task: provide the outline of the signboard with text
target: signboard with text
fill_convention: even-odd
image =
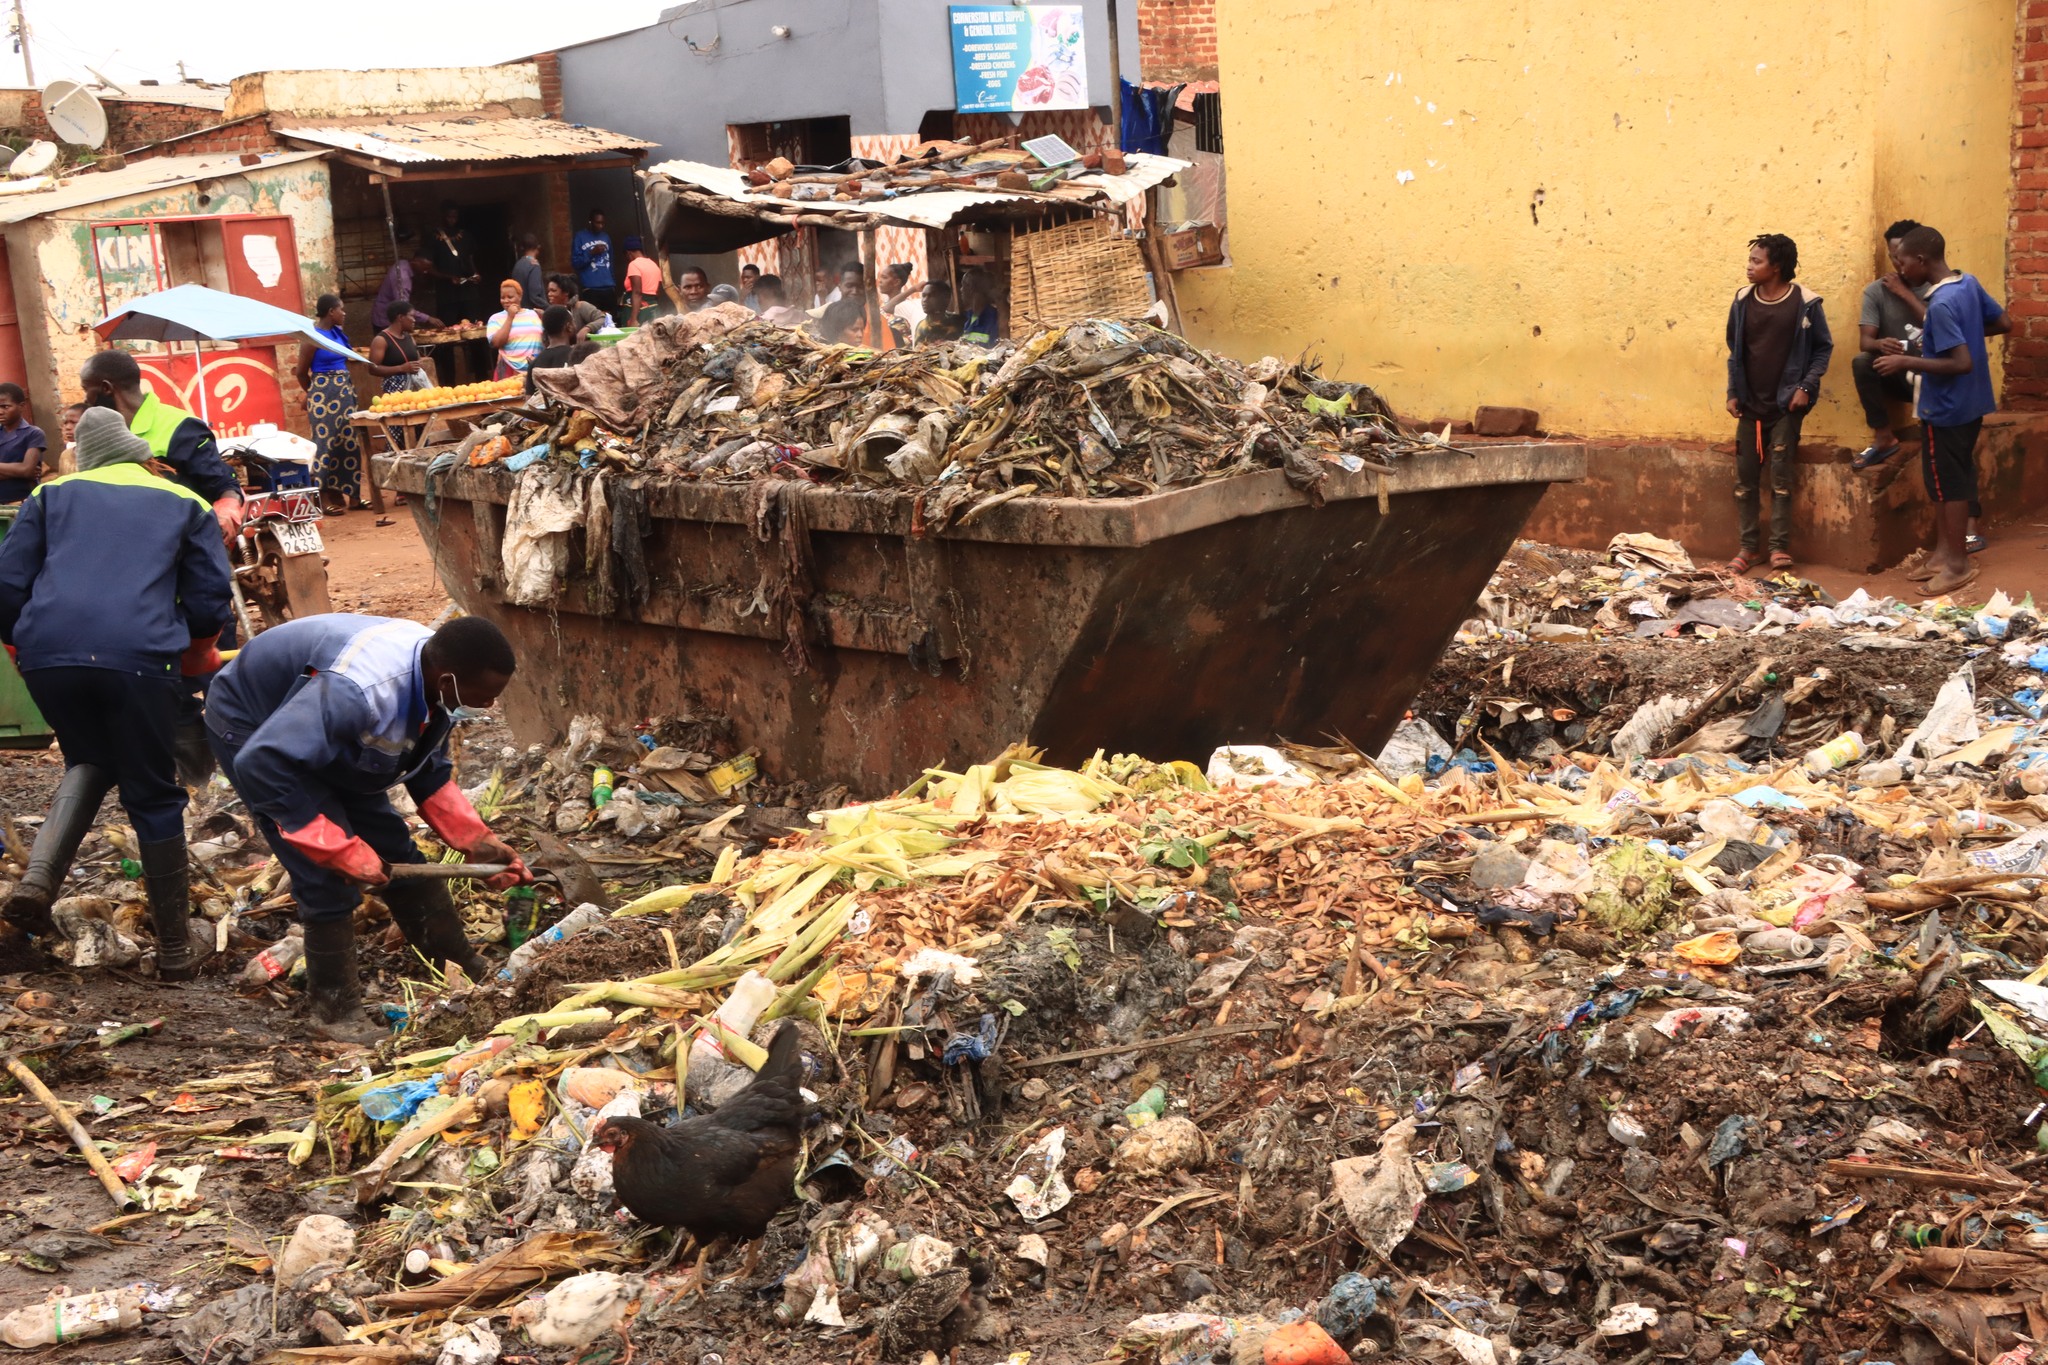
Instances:
[[[205,387],[202,395],[193,352],[136,353],[145,388],[164,402],[197,415],[203,414],[216,434],[222,438],[246,435],[254,424],[269,424],[283,429],[287,424],[274,347],[239,347],[203,350]]]
[[[949,6],[957,113],[992,113],[1088,108],[1083,16],[1081,5],[977,6]]]

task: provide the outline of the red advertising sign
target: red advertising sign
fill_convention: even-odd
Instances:
[[[136,355],[145,386],[164,402],[203,417],[220,437],[245,435],[257,423],[286,427],[284,402],[277,369],[277,350],[267,346],[204,351],[204,392],[198,383],[193,352]]]

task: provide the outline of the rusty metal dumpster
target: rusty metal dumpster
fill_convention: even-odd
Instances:
[[[647,484],[649,593],[638,609],[599,615],[579,529],[559,596],[541,608],[507,605],[500,558],[513,474],[458,466],[434,479],[435,507],[426,506],[428,451],[379,456],[378,478],[406,495],[453,599],[506,629],[522,660],[506,702],[514,734],[525,743],[558,737],[575,713],[594,712],[616,726],[655,716],[722,711],[771,773],[879,795],[913,781],[926,766],[976,762],[1023,738],[1063,763],[1100,749],[1203,761],[1216,744],[1339,735],[1376,752],[1550,483],[1583,477],[1582,446],[1528,443],[1404,457],[1382,495],[1377,475],[1333,473],[1316,508],[1272,469],[1132,499],[1021,498],[940,535],[917,535],[911,493],[801,485],[810,659],[793,669],[765,598],[775,559],[789,547],[757,538],[758,490],[749,485],[658,481]]]

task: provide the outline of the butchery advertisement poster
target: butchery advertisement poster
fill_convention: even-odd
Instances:
[[[1034,5],[993,7],[955,6],[949,7],[957,113],[997,113],[1088,108],[1084,45],[1083,8],[1078,5]]]

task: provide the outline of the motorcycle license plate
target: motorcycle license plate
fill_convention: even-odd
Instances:
[[[318,525],[314,523],[302,523],[280,522],[273,528],[282,553],[288,557],[321,552],[325,548]]]

